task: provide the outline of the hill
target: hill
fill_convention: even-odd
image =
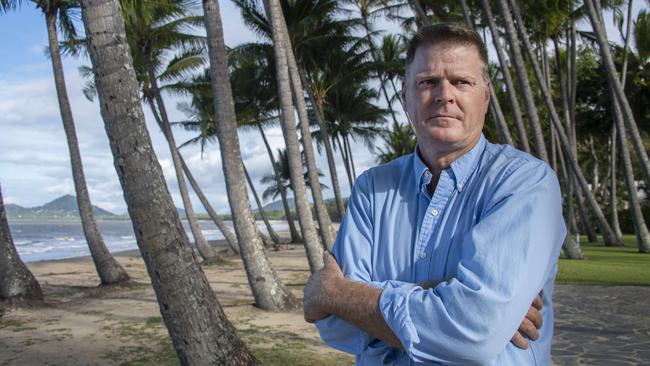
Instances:
[[[79,214],[76,197],[71,195],[65,195],[56,199],[41,206],[27,208],[14,204],[9,204],[5,205],[8,218],[21,219],[72,219],[79,218]],[[93,211],[97,218],[115,218],[118,216],[113,213],[99,207],[92,205]]]

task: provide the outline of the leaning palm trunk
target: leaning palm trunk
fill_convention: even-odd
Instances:
[[[270,238],[275,244],[279,244],[282,240],[280,238],[273,228],[269,221],[259,197],[247,170],[242,160],[242,165],[245,176],[248,184],[252,192],[258,208],[261,217],[266,227],[269,234]]]
[[[333,148],[329,136],[328,126],[324,118],[324,113],[321,107],[317,102],[312,89],[305,76],[304,70],[300,69],[301,82],[307,91],[312,107],[315,111],[314,114],[320,131],[321,137],[325,151],[333,189],[338,212],[340,218],[344,217],[345,209],[341,192],[336,163],[334,159]]]
[[[347,153],[347,149],[344,149],[344,148],[340,140],[341,140],[338,134],[337,136],[332,137],[336,142],[339,148],[339,150],[343,159],[343,164],[345,168],[349,184],[351,190],[353,186],[353,180],[349,161]]]
[[[304,154],[307,165],[307,170],[317,219],[319,226],[322,241],[326,249],[331,250],[335,239],[330,218],[325,204],[323,199],[313,147],[308,114],[303,93],[304,93],[299,71],[284,18],[283,14],[279,13],[281,34],[285,44],[285,49],[291,85],[298,113]]]
[[[595,198],[591,193],[576,157],[571,150],[570,141],[563,127],[557,112],[550,93],[536,59],[531,45],[527,35],[526,27],[522,20],[516,2],[510,0],[512,9],[518,24],[518,29],[526,51],[531,62],[540,90],[549,112],[551,121],[556,129],[561,144],[564,149],[570,163],[570,166],[596,219],[605,243],[609,245],[616,245],[619,241],[610,226]]]
[[[504,117],[496,92],[492,83],[489,83],[490,97],[490,111],[494,121],[495,125],[500,137],[500,141],[505,144],[508,144],[514,147],[514,144]],[[460,0],[460,4],[462,9],[465,23],[468,27],[475,28],[471,16],[470,11],[465,0]]]
[[[195,215],[192,203],[191,202],[184,175],[180,155],[171,128],[163,99],[157,84],[157,79],[151,63],[145,57],[144,64],[149,80],[152,93],[157,105],[160,119],[158,122],[169,147],[180,192],[187,220],[194,238],[196,246],[201,256],[207,262],[213,262],[220,259],[215,249],[210,246],[203,235]],[[146,55],[145,51],[142,55]]]
[[[169,332],[181,365],[215,364],[232,365],[258,364],[237,335],[235,329],[227,319],[203,272],[193,257],[190,242],[183,228],[168,190],[147,130],[138,91],[138,86],[126,37],[119,2],[115,0],[82,0],[82,15],[89,44],[88,49],[92,63],[101,111],[114,159],[114,165],[122,187],[138,244],[153,286],[160,308],[160,312]]]
[[[507,95],[509,99],[512,110],[512,114],[518,134],[519,142],[518,146],[524,151],[530,153],[530,148],[527,135],[522,116],[520,107],[517,98],[517,94],[509,69],[505,53],[501,44],[498,31],[496,27],[490,6],[486,0],[480,0],[481,6],[485,14],[493,41],[494,46],[496,50],[500,65],[500,69],[504,79],[506,87]]]
[[[577,260],[584,260],[585,258],[578,243],[574,238],[574,236],[577,232],[577,228],[574,229],[575,219],[570,215],[573,215],[572,211],[572,207],[570,204],[565,206],[565,213],[564,215],[568,230],[567,236],[565,238],[563,244],[562,249],[568,259]],[[558,152],[559,158],[559,163],[564,181],[566,187],[573,187],[573,182],[569,178],[569,174],[570,170],[566,167],[565,156],[561,148]],[[555,137],[557,140],[557,133]]]
[[[626,97],[622,83],[618,78],[613,59],[610,50],[605,29],[601,17],[602,12],[599,4],[590,0],[586,0],[585,3],[592,27],[600,48],[601,58],[607,72],[607,79],[610,88],[621,109],[627,131],[631,139],[641,167],[646,185],[650,187],[650,161],[630,106]],[[624,133],[620,130],[619,133]]]
[[[650,235],[640,205],[635,182],[634,173],[625,130],[625,126],[623,120],[623,116],[617,99],[612,96],[612,104],[614,108],[614,118],[616,123],[623,166],[624,180],[627,186],[628,196],[629,210],[633,220],[637,243],[639,253],[646,253],[650,252]],[[610,93],[615,93],[611,89]]]
[[[344,148],[346,149],[347,153],[348,159],[352,173],[353,181],[356,181],[357,174],[356,173],[353,156],[351,149],[351,144],[349,138],[350,134],[347,134],[342,136]]]
[[[223,35],[223,30],[217,0],[204,0],[203,5],[210,64],[210,72],[214,106],[217,125],[216,133],[219,141],[223,169],[231,211],[240,249],[240,253],[243,260],[249,284],[258,307],[272,311],[282,311],[297,308],[297,300],[282,283],[268,259],[267,253],[259,235],[250,206],[245,184],[242,184],[245,180],[237,131],[236,116],[228,72],[227,56]]]
[[[528,77],[524,60],[520,48],[517,33],[510,11],[507,0],[499,0],[498,3],[501,15],[503,17],[512,57],[515,67],[517,73],[517,77],[527,113],[527,116],[535,144],[535,150],[538,157],[543,160],[548,161],[548,155],[541,126],[537,109]]]
[[[0,190],[0,301],[4,301],[11,304],[15,304],[27,301],[39,301],[43,300],[43,295],[39,283],[20,258],[15,247],[10,231],[3,201],[1,189]]]
[[[313,273],[323,266],[322,257],[323,248],[319,242],[318,237],[307,198],[306,187],[302,171],[302,165],[294,115],[286,53],[286,43],[282,40],[281,29],[281,8],[278,0],[267,0],[265,4],[267,11],[267,16],[272,29],[279,94],[281,110],[282,131],[286,145],[290,171],[290,178],[295,197],[295,201],[310,268]]]
[[[109,252],[104,242],[94,216],[85,178],[71,109],[66,89],[56,30],[56,14],[49,12],[46,16],[49,48],[54,75],[55,83],[61,116],[68,144],[73,178],[78,206],[83,229],[89,248],[94,263],[102,285],[109,285],[128,281],[129,277],[127,273]]]
[[[236,237],[225,224],[221,217],[216,213],[191,173],[185,162],[180,150],[177,148],[180,160],[184,173],[208,214],[213,221],[215,225],[219,228],[231,249],[232,249],[234,253],[239,254],[238,244]],[[162,126],[162,120],[157,110],[155,102],[150,98],[148,98],[149,105],[155,120],[159,126]],[[200,253],[196,253],[199,257]]]
[[[302,239],[296,229],[295,224],[289,205],[286,193],[286,189],[282,183],[281,177],[272,151],[262,127],[258,126],[261,135],[269,156],[274,173],[274,178],[275,176],[277,186],[280,193],[282,203],[285,214],[286,219],[290,230],[291,240],[294,243],[302,242]]]
[[[239,254],[239,248],[236,236],[228,227],[220,216],[216,212],[191,173],[179,151],[180,159],[184,173],[197,196],[206,210],[209,216],[221,232],[232,250],[237,254]]]

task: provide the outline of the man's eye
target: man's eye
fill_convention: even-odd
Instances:
[[[459,85],[471,85],[471,82],[467,80],[461,79],[459,79],[455,81],[454,84]]]
[[[418,86],[431,86],[435,84],[435,81],[431,79],[423,79],[425,80],[421,80],[418,82]]]

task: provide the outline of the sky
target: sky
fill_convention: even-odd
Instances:
[[[38,206],[66,194],[74,194],[67,144],[60,117],[50,62],[46,54],[47,37],[44,18],[38,10],[25,6],[17,11],[0,15],[0,30],[3,40],[0,45],[0,183],[5,203],[14,203],[26,207]],[[89,102],[81,92],[85,81],[77,70],[81,65],[90,65],[89,59],[65,57],[63,61],[67,88],[73,113],[87,183],[93,204],[118,214],[126,213],[126,207],[97,103]],[[199,147],[187,147],[181,151],[199,184],[217,211],[221,213],[229,213],[219,149],[216,143],[208,146],[202,157]],[[259,182],[260,178],[273,170],[258,132],[252,131],[239,133],[243,160],[249,171],[260,195],[264,188]],[[169,148],[147,107],[143,107],[156,154],[163,169],[168,187],[176,206],[182,207]],[[239,12],[230,0],[220,1],[226,45],[233,46],[256,39],[244,25]],[[376,164],[376,157],[362,144],[353,144],[356,173],[360,173]],[[171,121],[183,120],[184,115],[175,107],[183,98],[164,95]],[[281,131],[278,127],[266,131],[273,150],[284,147]],[[317,164],[325,175],[321,182],[332,186],[324,154],[318,156]],[[342,166],[337,170],[343,195],[347,196],[351,192]],[[174,132],[177,145],[191,138],[193,134],[176,128]],[[192,192],[192,202],[196,212],[206,212]],[[615,40],[620,40],[608,20],[608,34]],[[396,32],[397,25],[385,23],[379,27]],[[635,15],[644,5],[637,1],[634,8]],[[332,190],[324,190],[325,199],[333,196]]]

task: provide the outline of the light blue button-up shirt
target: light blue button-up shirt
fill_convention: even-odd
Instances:
[[[523,365],[549,365],[553,325],[552,292],[559,253],[566,231],[562,215],[561,197],[556,175],[546,163],[509,146],[490,144],[482,137],[474,148],[457,159],[441,173],[433,195],[427,191],[432,175],[416,152],[367,171],[357,179],[332,252],[347,278],[382,288],[379,307],[385,320],[404,346],[404,351],[392,348],[332,314],[316,323],[322,339],[332,347],[356,354],[357,365],[436,365],[440,364]],[[539,340],[532,342],[527,350],[516,348],[510,341],[536,295],[540,293],[544,304],[542,311],[543,323]],[[416,284],[443,279],[435,288],[426,290]]]

